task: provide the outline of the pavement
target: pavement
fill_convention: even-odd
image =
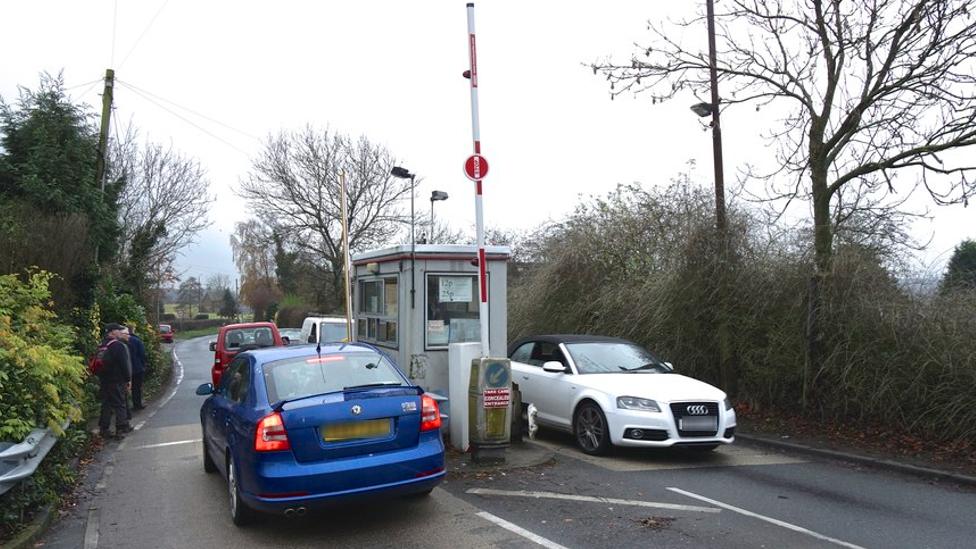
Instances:
[[[792,453],[798,453],[814,457],[831,460],[837,460],[918,477],[951,482],[976,487],[976,476],[967,475],[934,467],[928,467],[870,455],[860,452],[856,449],[829,449],[766,435],[738,432],[736,436],[736,442],[762,446]],[[504,450],[504,461],[476,462],[470,452],[462,452],[452,447],[447,442],[447,467],[450,475],[465,475],[539,466],[549,463],[555,459],[555,451],[526,439],[522,442],[512,444]]]
[[[474,460],[470,452],[462,452],[446,443],[446,458],[448,475],[464,475],[470,473],[488,473],[503,470],[533,467],[550,463],[555,457],[555,452],[549,448],[526,441],[514,443],[504,450],[504,460],[480,462]]]
[[[736,440],[748,443],[755,444],[795,453],[800,453],[821,458],[839,460],[920,477],[948,481],[971,486],[976,486],[976,476],[973,476],[928,466],[923,466],[866,454],[855,449],[829,449],[815,446],[801,442],[779,439],[766,435],[736,432]]]

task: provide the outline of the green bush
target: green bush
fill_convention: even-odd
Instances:
[[[818,372],[806,372],[806,325],[808,284],[813,271],[809,246],[802,235],[777,233],[742,209],[730,207],[728,250],[722,253],[715,240],[712,194],[680,180],[666,188],[646,191],[637,187],[622,187],[608,196],[581,205],[566,221],[541,231],[526,243],[527,259],[520,267],[523,275],[509,288],[509,338],[541,333],[590,333],[629,338],[675,364],[679,372],[719,385],[737,400],[758,407],[790,409],[815,418],[882,426],[941,440],[971,440],[976,434],[976,303],[976,291],[958,291],[945,295],[911,293],[900,287],[892,272],[892,258],[880,256],[874,247],[837,238],[833,271],[824,284],[823,361]],[[806,378],[810,397],[806,410],[797,410]]]
[[[48,427],[60,435],[65,420],[80,421],[86,374],[84,360],[73,351],[74,336],[73,329],[59,322],[56,315],[51,309],[49,282],[54,275],[43,271],[31,271],[22,279],[16,275],[0,275],[0,440],[20,442],[34,427]]]

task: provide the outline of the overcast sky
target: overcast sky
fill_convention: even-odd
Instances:
[[[218,200],[210,215],[212,224],[177,262],[185,276],[207,277],[218,273],[236,277],[228,239],[235,223],[250,216],[233,191],[268,134],[309,124],[369,139],[388,148],[401,164],[418,175],[417,210],[428,213],[432,189],[450,193],[449,201],[435,204],[437,218],[467,229],[474,225],[474,188],[461,172],[464,159],[472,152],[469,82],[460,75],[467,67],[465,2],[460,0],[347,2],[148,0],[47,1],[35,0],[2,4],[0,96],[14,100],[17,84],[36,88],[40,71],[62,72],[73,99],[100,106],[101,79],[109,66],[116,69],[115,120],[123,125],[131,120],[145,138],[169,144],[202,162]],[[698,100],[688,95],[654,106],[647,97],[622,97],[610,102],[607,83],[583,65],[602,58],[629,59],[634,43],[646,42],[646,21],[681,15],[696,4],[645,0],[612,2],[484,0],[476,4],[482,152],[491,165],[484,192],[485,224],[505,229],[528,229],[571,212],[582,196],[607,193],[619,183],[665,184],[694,159],[696,182],[712,186],[711,138],[687,107]],[[936,275],[962,238],[976,238],[976,216],[969,208],[932,208],[935,221],[915,224],[917,238],[933,242],[918,261]],[[723,113],[727,181],[735,178],[736,169],[771,156],[759,135],[769,120],[747,108]]]

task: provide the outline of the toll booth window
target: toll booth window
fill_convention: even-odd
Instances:
[[[451,343],[480,341],[479,292],[478,275],[444,275],[429,274],[427,278],[426,299],[426,348],[442,348]]]
[[[356,314],[356,329],[359,340],[371,342],[387,347],[397,348],[398,341],[397,337],[398,311],[398,282],[396,278],[389,277],[370,280],[360,280],[359,285],[358,300]]]

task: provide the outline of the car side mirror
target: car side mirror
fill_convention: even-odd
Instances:
[[[663,362],[663,365],[670,371],[674,371],[674,367],[672,363],[668,362]]]
[[[568,369],[561,362],[557,361],[548,361],[543,364],[543,370],[547,372],[554,373],[566,373]]]
[[[281,336],[282,343],[286,346],[290,344],[290,338],[287,336]]]
[[[211,341],[209,344],[209,349],[211,352],[215,352],[216,350],[216,341]]]
[[[214,387],[212,383],[205,383],[198,386],[196,390],[196,394],[202,396],[208,396],[214,393]]]

